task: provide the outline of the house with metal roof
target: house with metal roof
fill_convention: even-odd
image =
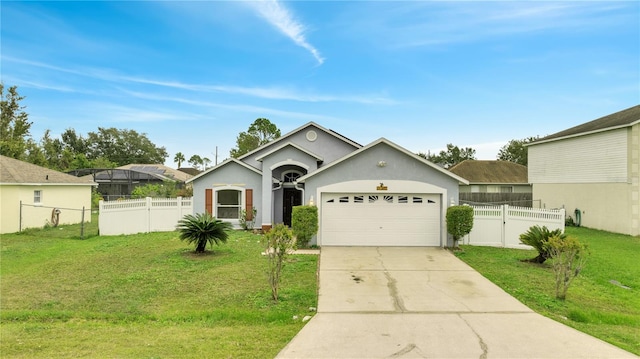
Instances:
[[[528,177],[533,187],[533,197],[541,200],[541,206],[549,208],[565,208],[574,221],[584,226],[631,235],[640,235],[640,104],[633,107],[596,119],[548,136],[528,144]]]
[[[83,217],[87,223],[91,220],[90,212],[91,208],[91,188],[97,184],[90,179],[80,178],[50,169],[8,157],[0,155],[0,206],[1,212],[0,233],[11,233],[32,227],[42,227],[48,224],[53,225],[80,223]]]

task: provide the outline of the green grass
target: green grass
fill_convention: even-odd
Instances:
[[[537,252],[533,251],[485,247],[464,246],[456,255],[482,274],[535,311],[553,319],[608,342],[633,353],[640,355],[640,237],[633,237],[585,228],[567,227],[566,232],[589,246],[590,254],[585,268],[570,286],[565,301],[556,299],[552,268],[546,263],[539,265],[522,262],[521,260],[535,257]],[[612,279],[632,289],[625,289],[610,283]]]
[[[69,358],[74,357],[165,358],[259,358],[274,357],[303,326],[300,320],[292,320],[293,315],[304,317],[317,302],[317,257],[312,255],[293,255],[284,268],[279,303],[271,301],[260,236],[244,232],[233,232],[228,242],[203,255],[193,254],[194,248],[179,240],[177,232],[155,233],[124,236],[97,236],[97,217],[85,230],[86,239],[81,240],[78,226],[27,231],[21,234],[2,235],[0,258],[0,350],[3,358]]]

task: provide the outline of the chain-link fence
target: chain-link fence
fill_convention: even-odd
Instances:
[[[49,206],[29,204],[25,204],[20,201],[19,220],[19,231],[21,232],[26,229],[31,228],[35,228],[58,227],[64,225],[78,225],[80,238],[84,240],[87,222],[91,222],[91,208],[71,208],[59,206]]]

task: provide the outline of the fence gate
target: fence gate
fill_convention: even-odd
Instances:
[[[463,243],[473,245],[530,249],[530,246],[522,244],[519,238],[520,234],[524,233],[533,225],[545,226],[551,230],[560,229],[564,232],[565,216],[565,209],[560,209],[556,210],[552,209],[544,209],[501,205],[499,206],[472,206],[474,210],[474,222],[472,230],[468,235],[463,238]]]

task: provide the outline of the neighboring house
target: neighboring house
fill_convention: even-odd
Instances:
[[[191,179],[193,175],[159,164],[131,164],[111,169],[82,169],[70,171],[69,173],[78,176],[94,181],[98,183],[98,191],[105,200],[116,200],[122,198],[129,198],[136,187],[151,184],[161,184],[165,181],[174,181],[178,182],[178,188],[182,188],[186,180]]]
[[[59,224],[67,224],[80,223],[82,218],[82,207],[86,210],[84,220],[90,223],[91,197],[91,190],[95,183],[89,180],[80,178],[5,156],[0,156],[0,204],[1,208],[0,233],[12,233],[29,227],[42,227],[52,222],[52,212],[59,210],[57,217]]]
[[[541,200],[542,207],[553,208],[564,207],[571,216],[583,226],[632,235],[640,235],[640,105],[624,110],[545,137],[528,145],[529,173],[529,180],[533,185],[533,197]]]
[[[190,167],[181,167],[177,169],[177,170],[188,174],[192,176],[195,176],[201,173],[202,171],[196,168]]]
[[[414,154],[384,138],[363,146],[337,133],[314,123],[309,123],[236,159],[231,158],[187,181],[194,184],[194,213],[210,212],[216,217],[237,225],[243,209],[250,215],[252,208],[257,208],[256,227],[268,230],[275,223],[291,224],[292,207],[303,204],[313,204],[318,207],[320,228],[315,243],[319,245],[412,246],[442,246],[447,244],[445,217],[447,207],[452,203],[457,203],[459,183],[468,184],[466,180]]]
[[[448,169],[453,173],[469,181],[469,185],[460,185],[460,202],[473,204],[474,203],[506,204],[531,207],[532,201],[532,189],[528,181],[527,167],[510,161],[486,160],[466,160]]]

